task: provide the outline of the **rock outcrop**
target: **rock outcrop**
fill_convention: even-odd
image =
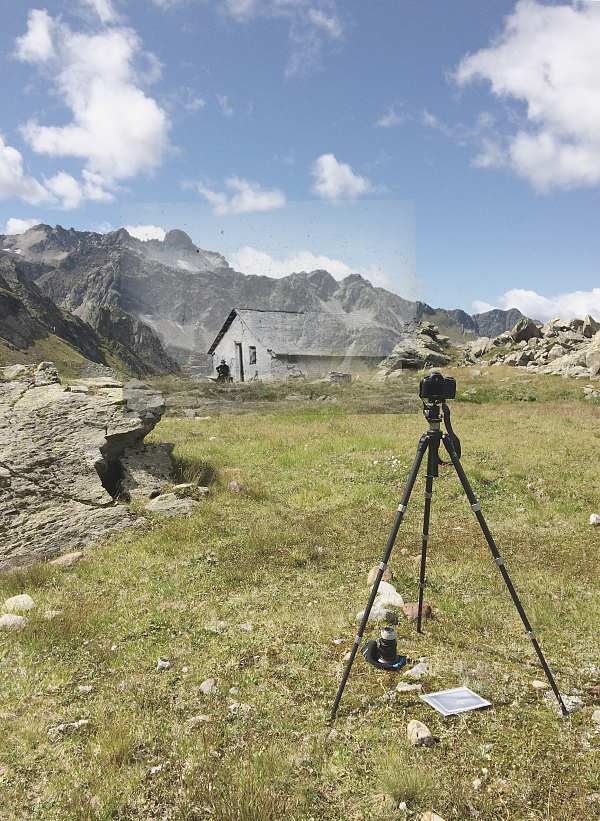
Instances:
[[[144,454],[143,439],[155,426],[164,411],[163,396],[136,380],[126,384],[110,379],[87,380],[78,385],[64,387],[55,368],[48,362],[35,366],[15,365],[0,372],[0,569],[50,558],[82,548],[107,529],[127,527],[131,521],[127,506],[116,502],[121,490],[121,479],[127,474],[131,485],[135,483],[158,491],[165,480],[165,458],[158,459],[157,475],[146,479],[141,473],[153,473],[152,445],[149,454]]]
[[[567,324],[556,318],[539,327],[527,318],[521,319],[509,333],[504,333],[492,339],[483,337],[469,344],[465,351],[465,360],[468,365],[483,362],[488,365],[507,365],[526,368],[532,371],[579,378],[591,378],[600,376],[600,323],[588,315],[585,319],[572,319]]]
[[[425,321],[421,321],[414,332],[405,335],[401,342],[395,346],[390,355],[379,364],[379,370],[373,380],[382,381],[400,375],[404,369],[419,369],[435,367],[443,367],[449,364],[452,359],[444,352],[449,346],[449,340],[447,336],[440,334],[437,326]]]

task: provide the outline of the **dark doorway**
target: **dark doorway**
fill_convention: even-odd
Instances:
[[[240,382],[244,382],[243,356],[242,355],[242,343],[235,343],[236,370],[238,371],[239,377]]]

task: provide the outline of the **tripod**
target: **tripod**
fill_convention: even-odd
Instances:
[[[330,720],[334,720],[356,653],[361,642],[378,589],[389,560],[420,467],[426,451],[428,452],[420,571],[417,632],[421,633],[423,594],[425,583],[426,558],[433,484],[433,479],[438,477],[439,447],[442,442],[458,475],[466,495],[517,610],[564,716],[568,714],[567,709],[511,581],[502,558],[481,512],[481,508],[470,485],[460,461],[460,443],[452,431],[450,423],[450,410],[444,400],[436,399],[429,405],[423,400],[423,413],[429,424],[429,429],[419,440],[417,452],[379,568],[377,576],[345,669],[331,712]],[[447,434],[441,430],[440,405],[443,410]]]

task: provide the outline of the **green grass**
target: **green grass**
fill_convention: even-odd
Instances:
[[[370,668],[358,654],[332,729],[328,716],[357,627],[355,616],[367,601],[366,574],[381,558],[425,421],[420,414],[354,414],[350,388],[336,407],[293,406],[276,395],[250,414],[244,407],[202,420],[165,417],[150,439],[175,442],[176,479],[210,486],[212,493],[191,518],[151,518],[143,528],[109,535],[70,571],[37,566],[0,577],[0,600],[27,591],[37,603],[25,631],[0,633],[0,818],[7,821],[194,819],[316,821],[416,819],[429,808],[445,819],[597,819],[599,808],[585,797],[600,789],[600,735],[590,717],[599,704],[588,688],[600,680],[597,616],[600,600],[600,529],[589,526],[589,514],[599,510],[600,405],[583,400],[582,383],[543,376],[524,386],[538,397],[534,404],[511,399],[501,379],[530,378],[521,371],[494,367],[489,377],[470,377],[468,369],[454,371],[461,392],[476,387],[479,402],[453,402],[453,425],[463,444],[463,465],[561,691],[581,697],[585,708],[567,719],[558,718],[530,682],[545,677],[452,468],[442,468],[434,486],[425,596],[435,613],[420,636],[405,620],[398,627],[400,649],[412,658],[427,657],[434,670],[421,680],[424,693],[465,684],[492,702],[491,710],[444,718],[410,692],[389,703],[381,698],[397,684],[397,676]],[[397,587],[407,601],[416,601],[425,470],[419,476],[391,558]],[[413,717],[425,722],[439,741],[433,749],[417,750],[406,747],[406,726]],[[48,728],[84,719],[90,723],[70,733],[49,737]],[[216,680],[216,691],[205,697],[199,687],[208,677]],[[159,657],[173,663],[169,670],[156,670]],[[232,479],[241,484],[241,493],[227,491]],[[364,407],[361,384],[354,409]],[[233,702],[248,706],[233,713]]]

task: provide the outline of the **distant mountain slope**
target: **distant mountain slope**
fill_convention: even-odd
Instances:
[[[11,350],[28,351],[37,341],[58,338],[76,353],[94,363],[106,366],[112,364],[118,367],[123,364],[133,373],[139,376],[178,370],[177,364],[166,355],[158,339],[150,329],[134,317],[116,309],[91,309],[88,323],[60,307],[32,281],[26,277],[18,265],[11,258],[3,257],[0,261],[0,342]],[[107,355],[114,357],[115,361],[109,362]]]
[[[169,355],[187,369],[210,370],[211,360],[206,353],[232,308],[321,312],[344,315],[371,322],[378,330],[383,355],[389,353],[403,333],[425,318],[434,322],[456,342],[486,333],[489,324],[484,313],[475,318],[463,312],[432,308],[424,303],[408,301],[371,283],[356,273],[338,282],[326,271],[299,272],[279,279],[248,275],[235,271],[220,254],[199,249],[183,231],[170,231],[163,240],[142,241],[132,237],[123,229],[103,235],[38,225],[19,235],[3,238],[0,253],[17,261],[29,278],[59,305],[84,318],[94,316],[98,306],[111,306],[132,315],[156,332]],[[502,325],[502,312],[492,312],[497,326]],[[515,325],[514,311],[502,329]]]

